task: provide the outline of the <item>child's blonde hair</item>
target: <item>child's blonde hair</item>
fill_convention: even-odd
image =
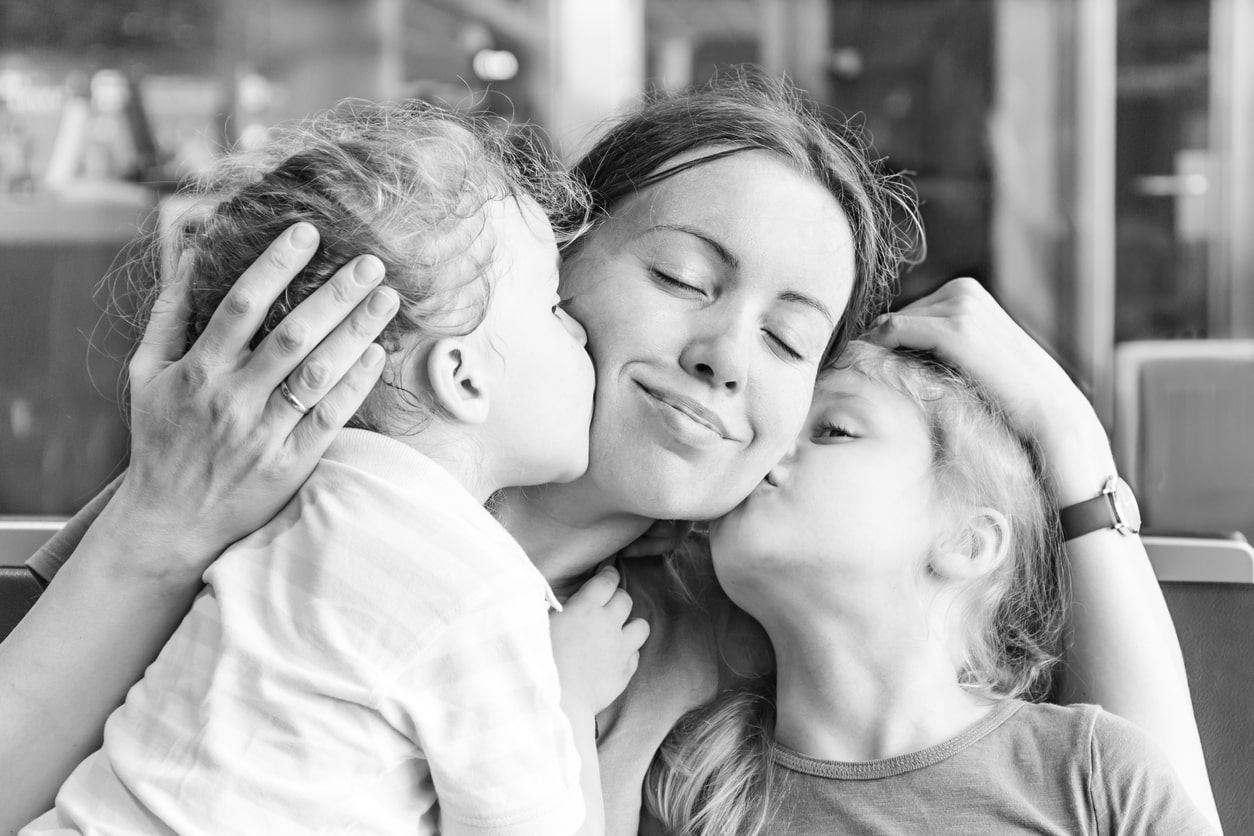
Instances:
[[[1052,669],[1059,657],[1067,609],[1066,576],[1056,512],[1034,443],[1016,433],[999,407],[975,383],[928,354],[891,350],[854,340],[831,368],[848,369],[899,391],[915,403],[923,415],[932,445],[936,495],[948,503],[955,519],[982,506],[1000,511],[1010,524],[1008,555],[992,572],[955,586],[947,602],[960,657],[959,682],[968,690],[993,699],[1020,698],[1039,699],[1049,695]],[[773,683],[764,679],[682,717],[660,748],[645,780],[645,799],[648,807],[676,836],[757,836],[770,822],[770,758],[774,732]]]
[[[571,219],[576,228],[558,229],[559,240],[575,234],[587,198],[532,133],[519,129],[506,131],[501,120],[486,115],[464,116],[417,101],[380,104],[350,100],[305,121],[276,129],[261,150],[225,156],[194,190],[199,199],[177,243],[195,261],[188,345],[200,335],[235,281],[287,227],[299,221],[311,222],[321,234],[317,251],[271,308],[253,343],[254,348],[297,305],[357,255],[377,255],[386,271],[383,283],[399,292],[399,313],[378,339],[393,362],[424,337],[467,334],[481,323],[493,292],[484,274],[493,257],[494,240],[483,210],[488,201],[529,196],[551,217]],[[394,434],[420,429],[433,412],[428,398],[382,382],[348,425]]]

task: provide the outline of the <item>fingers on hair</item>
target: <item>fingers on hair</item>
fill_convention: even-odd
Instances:
[[[485,114],[461,114],[416,101],[380,104],[350,99],[312,118],[273,129],[262,147],[224,156],[190,192],[196,206],[184,223],[174,247],[195,259],[187,346],[199,337],[237,279],[286,228],[299,221],[312,222],[322,236],[314,255],[269,310],[250,344],[254,348],[299,304],[355,257],[369,253],[383,261],[385,280],[401,298],[398,314],[378,338],[390,356],[412,350],[416,340],[470,332],[482,321],[492,294],[486,270],[494,255],[494,241],[483,210],[488,201],[528,196],[552,216],[575,218],[586,204],[585,191],[566,175],[534,131],[508,128],[501,118]],[[376,389],[350,425],[394,432],[418,430],[429,419],[432,407],[421,394],[383,385]],[[383,420],[402,412],[413,417],[405,428]]]

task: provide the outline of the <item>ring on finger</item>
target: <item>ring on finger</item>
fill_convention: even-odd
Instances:
[[[309,413],[310,408],[297,398],[291,390],[286,380],[282,380],[279,386],[279,392],[286,402],[302,415]]]

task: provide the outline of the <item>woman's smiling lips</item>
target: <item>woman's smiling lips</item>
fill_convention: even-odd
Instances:
[[[636,385],[654,407],[662,411],[663,416],[669,426],[680,431],[686,437],[692,437],[696,440],[723,440],[736,441],[718,414],[694,400],[669,390],[647,385],[637,380]]]

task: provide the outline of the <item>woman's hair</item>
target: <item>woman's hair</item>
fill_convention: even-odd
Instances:
[[[605,218],[622,200],[670,176],[715,159],[748,150],[766,150],[824,186],[840,204],[854,236],[856,272],[851,297],[827,351],[826,360],[836,356],[851,336],[862,332],[872,318],[885,310],[904,262],[923,251],[922,229],[912,189],[902,177],[885,173],[861,131],[847,120],[825,112],[785,79],[744,67],[716,76],[708,85],[673,93],[655,92],[638,108],[614,124],[572,169],[590,191],[594,221]],[[678,156],[708,151],[680,164],[672,164]],[[568,249],[578,249],[577,240]]]
[[[1054,500],[1048,489],[1035,445],[1012,428],[1003,412],[975,383],[928,354],[888,349],[855,340],[834,364],[891,387],[913,401],[922,413],[932,445],[935,492],[955,520],[986,506],[1001,512],[1009,523],[1007,556],[994,570],[972,581],[944,581],[951,636],[961,659],[957,679],[965,689],[991,699],[1019,698],[1040,699],[1048,694],[1051,671],[1059,657],[1068,601],[1065,568]],[[730,694],[681,718],[659,750],[646,779],[645,796],[648,807],[667,827],[667,832],[684,836],[748,836],[762,833],[769,821],[770,767],[774,730],[773,685],[762,680],[749,689]]]
[[[483,320],[492,292],[485,274],[494,254],[494,236],[484,210],[489,201],[530,196],[550,215],[580,224],[587,196],[528,132],[506,132],[502,121],[485,115],[463,116],[416,101],[381,104],[349,100],[310,119],[275,130],[260,150],[226,156],[192,190],[198,200],[175,246],[195,258],[187,345],[199,336],[235,281],[286,228],[301,220],[315,225],[321,240],[312,257],[272,307],[251,345],[256,346],[292,309],[355,257],[368,252],[380,258],[386,271],[383,283],[399,293],[400,310],[378,339],[391,358],[411,350],[421,338],[470,333]],[[381,382],[348,425],[396,434],[423,426],[433,408],[427,397]]]

